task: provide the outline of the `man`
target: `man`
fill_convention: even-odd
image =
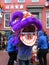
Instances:
[[[47,61],[46,57],[48,50],[48,45],[46,37],[43,32],[44,31],[39,31],[38,36],[39,34],[38,41],[38,54],[37,54],[39,61],[40,65],[47,65]]]
[[[14,37],[13,31],[12,33],[11,31],[9,38],[8,36],[8,42],[6,43],[8,43],[7,47],[7,51],[9,56],[8,64],[6,65],[14,65],[14,61],[15,62],[17,58],[16,45],[14,43],[13,45],[14,41],[13,43],[11,42]]]

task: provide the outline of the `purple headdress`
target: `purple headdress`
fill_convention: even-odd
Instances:
[[[41,20],[39,20],[32,15],[31,13],[27,12],[25,12],[17,11],[13,13],[11,22],[9,22],[9,24],[14,32],[16,33],[16,36],[14,37],[12,42],[15,40],[16,45],[18,42],[17,40],[19,40],[18,37],[18,35],[21,33],[17,33],[17,31],[21,31],[19,32],[23,31],[21,30],[29,26],[29,25],[33,25],[37,28],[38,32],[40,30],[42,30],[42,23],[39,21]]]

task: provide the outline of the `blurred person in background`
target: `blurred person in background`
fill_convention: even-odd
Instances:
[[[38,54],[37,54],[39,61],[40,65],[47,65],[47,58],[46,58],[48,50],[48,45],[46,36],[45,36],[43,31],[39,31],[38,36]]]
[[[7,51],[9,56],[8,64],[6,65],[14,65],[14,62],[16,62],[17,56],[16,47],[17,46],[12,43],[11,42],[11,41],[13,37],[13,32],[11,32],[9,37],[8,38],[8,42],[6,43],[8,43],[7,47]]]

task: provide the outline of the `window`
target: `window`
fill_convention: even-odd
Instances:
[[[5,0],[5,3],[11,3],[11,0]]]
[[[32,0],[32,2],[39,2],[39,0]]]
[[[46,27],[49,28],[49,12],[46,12]]]
[[[0,13],[0,24],[2,21],[2,13]]]
[[[31,13],[37,18],[39,19],[39,14],[40,13],[36,12]]]
[[[39,14],[37,15],[38,14],[34,14],[35,17],[39,19]]]
[[[0,18],[0,24],[2,22],[2,18]]]
[[[18,0],[18,2],[22,3],[26,1],[24,0]]]
[[[49,1],[49,0],[46,0],[48,1]]]
[[[4,16],[4,25],[5,29],[7,27],[9,27],[10,16],[10,12],[6,12]]]

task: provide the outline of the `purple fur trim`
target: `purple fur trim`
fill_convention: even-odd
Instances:
[[[17,11],[13,13],[12,16],[12,21],[14,21],[18,16],[20,21],[23,17],[23,13],[21,11]]]
[[[29,17],[30,18],[26,18],[25,20],[19,22],[12,27],[14,31],[16,31],[28,26],[28,25],[33,24],[37,27],[38,30],[42,30],[42,25],[40,21],[38,19]]]

